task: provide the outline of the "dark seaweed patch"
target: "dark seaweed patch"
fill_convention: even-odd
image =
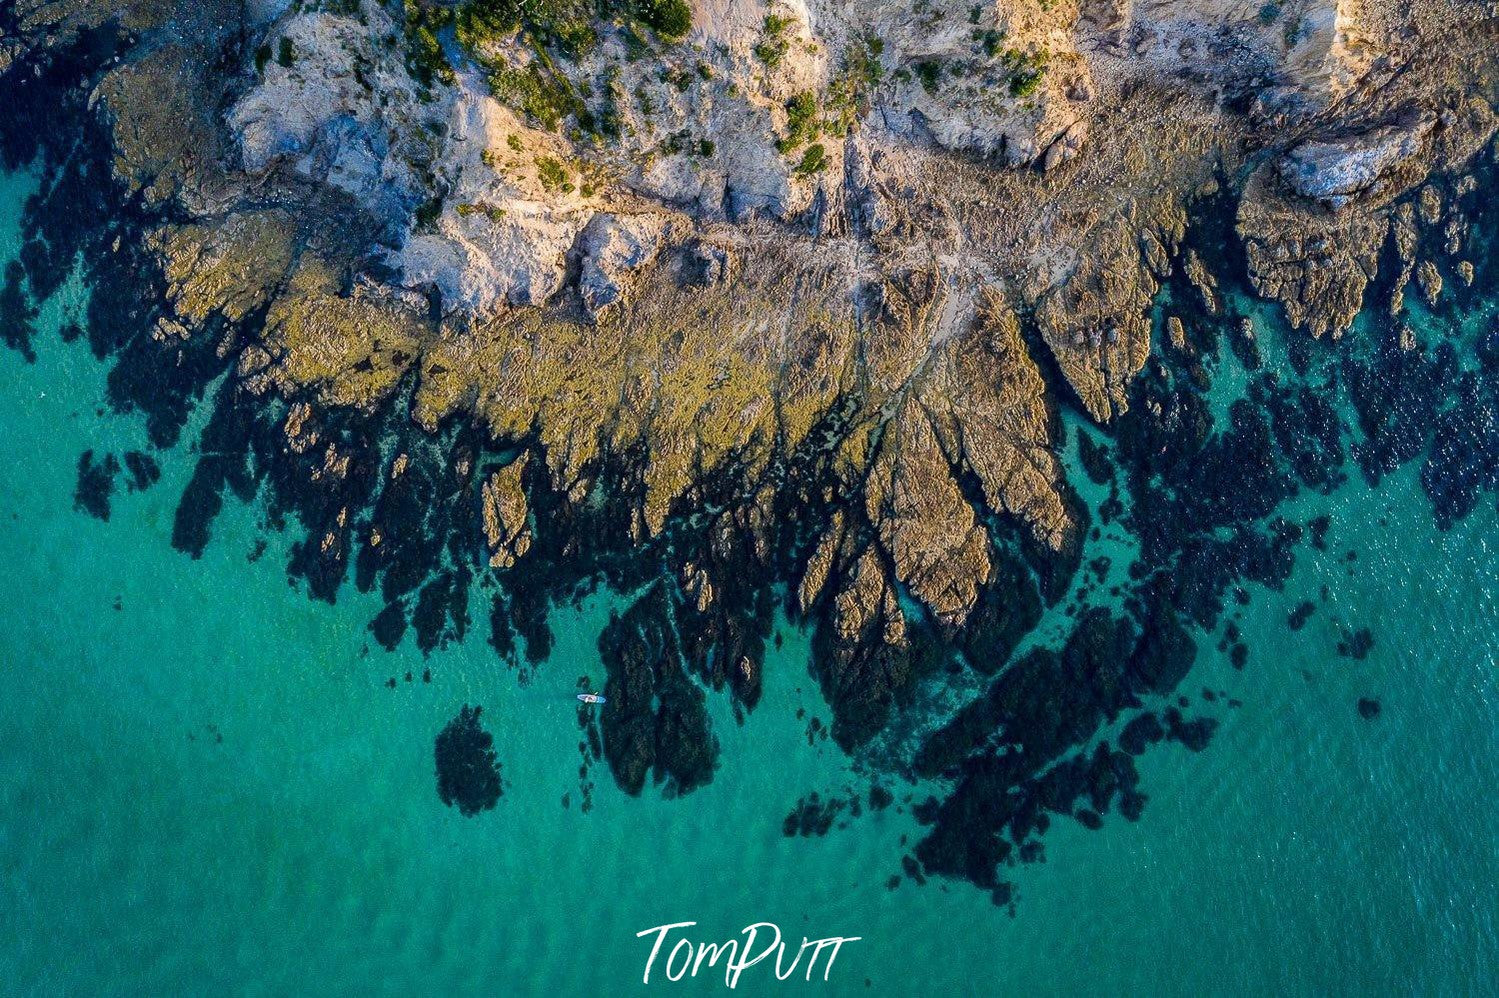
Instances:
[[[94,451],[88,450],[80,456],[77,466],[77,481],[74,494],[74,508],[105,521],[109,520],[111,509],[110,503],[114,488],[115,479],[121,468],[113,454],[107,454],[99,461],[94,461]]]
[[[1315,604],[1309,600],[1301,600],[1287,615],[1287,626],[1293,631],[1301,630],[1315,611]]]
[[[388,651],[392,651],[399,645],[408,627],[404,609],[399,602],[392,602],[384,607],[371,622],[369,626],[377,641]]]
[[[1007,663],[1016,646],[1040,621],[1042,614],[1041,598],[1034,577],[1018,559],[998,549],[994,556],[989,580],[980,591],[974,608],[963,628],[958,631],[957,641],[968,663],[980,673],[993,674]]]
[[[491,602],[489,643],[500,658],[509,660],[513,658],[515,650],[515,634],[511,624],[510,611],[503,596],[495,595]]]
[[[132,450],[124,454],[124,465],[129,474],[128,489],[132,492],[144,491],[156,483],[161,478],[161,470],[157,461],[149,455],[142,452]]]
[[[495,806],[502,793],[500,770],[491,735],[483,727],[480,720],[482,707],[469,707],[465,703],[457,716],[437,735],[434,748],[438,796],[446,806],[456,806],[464,816],[474,816]]]
[[[845,806],[845,802],[838,798],[824,799],[815,791],[798,801],[794,809],[787,816],[782,825],[783,834],[787,837],[799,836],[804,837],[826,835]]]
[[[1165,737],[1166,731],[1155,714],[1147,711],[1138,715],[1125,725],[1120,734],[1119,739],[1120,748],[1132,755],[1142,755],[1148,746],[1159,742]]]
[[[1343,629],[1342,636],[1337,645],[1337,653],[1341,656],[1359,660],[1365,659],[1372,649],[1374,642],[1371,630],[1367,627],[1361,627],[1354,630]]]
[[[599,651],[609,674],[605,686],[606,702],[600,714],[604,755],[619,786],[628,793],[638,796],[650,774],[669,796],[686,793],[710,781],[717,761],[718,743],[711,731],[705,705],[705,694],[687,677],[679,651],[670,634],[671,598],[660,584],[651,587],[622,616],[612,617],[599,640]]]
[[[1323,514],[1308,520],[1307,526],[1312,546],[1317,550],[1322,551],[1326,550],[1326,536],[1331,524],[1331,517]]]
[[[1096,442],[1089,433],[1080,431],[1077,435],[1079,458],[1080,462],[1089,479],[1096,484],[1103,485],[1111,481],[1114,476],[1114,466],[1105,446]]]
[[[1193,752],[1199,752],[1206,748],[1218,725],[1217,719],[1208,718],[1184,719],[1178,708],[1168,708],[1165,714],[1168,739],[1179,742]]]
[[[415,630],[418,648],[426,655],[440,645],[445,648],[449,642],[461,642],[465,636],[469,619],[467,610],[469,574],[464,568],[441,572],[421,589],[415,610],[412,615],[412,625]]]
[[[0,342],[22,354],[28,362],[34,362],[36,358],[31,343],[35,333],[34,322],[38,314],[23,286],[26,268],[18,261],[12,261],[6,267],[4,284],[0,291]]]

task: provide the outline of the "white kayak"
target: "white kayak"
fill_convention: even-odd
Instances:
[[[580,693],[576,695],[578,700],[590,704],[602,704],[606,702],[605,697],[599,694],[589,693]]]

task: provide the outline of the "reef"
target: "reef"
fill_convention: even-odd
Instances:
[[[172,544],[199,557],[225,501],[259,502],[268,527],[297,533],[287,574],[312,597],[332,602],[346,586],[380,594],[373,639],[429,652],[469,637],[476,612],[501,662],[528,680],[550,655],[549,608],[602,586],[629,599],[600,640],[607,704],[583,724],[585,764],[601,757],[624,792],[688,793],[713,779],[719,751],[706,698],[725,694],[739,717],[757,706],[776,613],[812,629],[811,673],[833,714],[814,737],[941,792],[916,810],[928,831],[906,859],[908,874],[965,877],[1009,903],[1005,864],[1038,860],[1050,813],[1093,826],[1144,807],[1133,758],[1159,744],[1201,751],[1217,723],[1177,690],[1212,636],[1239,669],[1250,660],[1234,621],[1253,587],[1284,587],[1299,547],[1325,548],[1329,523],[1287,520],[1284,503],[1417,462],[1438,525],[1456,523],[1499,489],[1499,336],[1492,328],[1420,343],[1412,309],[1452,327],[1496,278],[1492,257],[1499,19],[1481,2],[1292,0],[1250,10],[1212,0],[788,3],[458,0],[17,0],[0,11],[0,163],[43,177],[24,209],[25,246],[0,288],[0,340],[30,358],[39,308],[81,269],[91,291],[78,335],[109,368],[110,403],[142,414],[153,448],[195,446],[197,464],[174,514]],[[475,707],[437,737],[439,794],[467,815],[495,804],[501,780]],[[83,456],[77,505],[106,518],[119,462]],[[1290,376],[1267,360],[1265,303],[1287,320]],[[827,831],[830,798],[800,805],[786,829]],[[132,491],[160,478],[150,453],[128,453],[123,468]],[[964,703],[938,719],[918,716],[953,677]],[[1133,553],[1113,560],[1089,548],[1107,531]],[[1215,379],[1233,363],[1244,391],[1226,400]],[[181,439],[196,407],[208,410],[195,440]],[[1369,652],[1364,631],[1344,638],[1349,656]],[[1067,634],[1034,637],[1059,614]]]
[[[680,654],[670,634],[671,610],[665,590],[658,586],[637,601],[624,616],[612,619],[599,639],[599,648],[609,674],[604,689],[606,700],[600,716],[604,754],[619,786],[629,794],[640,794],[647,775],[653,773],[657,783],[666,782],[669,795],[685,793],[711,780],[719,747],[710,733],[703,690],[688,679]]]

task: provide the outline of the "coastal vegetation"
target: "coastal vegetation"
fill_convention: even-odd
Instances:
[[[1004,50],[1000,58],[1002,64],[1009,74],[1008,88],[1011,96],[1022,98],[1030,96],[1036,92],[1042,81],[1050,59],[1050,52],[1045,47],[1029,51],[1012,48]]]
[[[754,47],[753,51],[756,57],[769,69],[777,69],[791,47],[788,31],[792,24],[791,18],[775,12],[766,14],[762,24],[761,37]]]
[[[553,132],[571,117],[585,135],[617,135],[617,122],[611,108],[598,117],[589,109],[583,88],[572,80],[558,59],[577,61],[595,50],[603,31],[619,31],[631,52],[646,45],[640,33],[646,31],[668,44],[678,42],[692,27],[692,11],[685,0],[469,0],[456,6],[434,0],[403,0],[407,70],[425,88],[454,81],[454,70],[443,38],[450,32],[458,51],[483,70],[496,98],[526,115],[537,126]]]

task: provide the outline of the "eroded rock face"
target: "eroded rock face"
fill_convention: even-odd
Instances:
[[[1431,48],[1413,52],[1403,72],[1373,81],[1366,105],[1353,111],[1357,126],[1320,130],[1320,134],[1342,137],[1311,140],[1292,149],[1308,150],[1313,168],[1305,175],[1302,193],[1285,177],[1283,162],[1259,167],[1246,181],[1238,209],[1237,228],[1245,247],[1250,279],[1258,293],[1282,303],[1291,322],[1318,335],[1341,335],[1351,324],[1379,270],[1383,250],[1392,242],[1402,271],[1393,281],[1396,307],[1408,282],[1417,273],[1415,208],[1401,199],[1418,190],[1435,166],[1457,167],[1470,162],[1495,134],[1495,109],[1472,95],[1483,91],[1486,70],[1462,62],[1448,63]],[[1492,42],[1496,23],[1491,18],[1472,28],[1484,45]],[[1442,44],[1462,46],[1464,37],[1449,32]],[[1308,198],[1322,208],[1307,211]]]
[[[668,236],[668,220],[658,215],[625,216],[602,214],[595,216],[580,236],[578,246],[580,257],[579,291],[585,308],[594,319],[620,302],[634,273],[654,262]],[[711,273],[706,279],[713,280]]]
[[[449,99],[424,102],[402,64],[401,52],[384,42],[401,30],[383,6],[371,4],[356,17],[315,10],[293,13],[279,20],[264,38],[258,82],[226,114],[225,123],[236,140],[245,171],[258,175],[280,160],[302,175],[338,187],[370,206],[376,216],[395,222],[406,217],[429,195],[423,174],[431,168],[437,148],[431,130],[442,125]]]

